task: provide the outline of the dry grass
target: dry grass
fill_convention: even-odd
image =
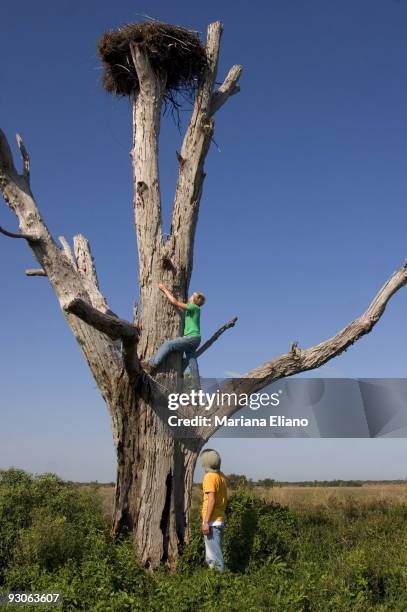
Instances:
[[[288,486],[274,487],[270,489],[265,489],[261,487],[255,487],[255,491],[259,496],[269,501],[273,501],[285,506],[295,509],[305,509],[315,507],[329,507],[352,503],[358,505],[372,505],[380,503],[392,504],[407,503],[407,484],[366,484],[358,487],[345,486],[337,487]]]
[[[86,484],[81,484],[79,488],[86,490],[93,489],[97,489],[98,493],[102,500],[102,506],[104,511],[108,514],[112,513],[114,501],[115,487],[110,485],[104,485],[94,484],[90,485]]]
[[[407,503],[407,484],[367,484],[357,487],[346,486],[336,487],[291,486],[287,485],[270,488],[254,487],[254,492],[260,497],[268,501],[273,501],[293,509],[328,508],[352,504],[354,505],[367,506],[386,503],[388,505],[394,504]],[[114,486],[97,486],[106,513],[111,513],[114,500]],[[199,507],[201,502],[201,486],[195,483],[193,491],[193,499],[192,504],[194,508]]]

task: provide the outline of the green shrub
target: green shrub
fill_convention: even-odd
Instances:
[[[30,527],[21,530],[15,549],[14,560],[17,565],[26,565],[37,564],[41,569],[50,570],[56,569],[70,559],[77,562],[81,560],[86,546],[86,535],[75,523],[68,521],[65,515],[52,516],[47,512],[39,512],[33,521]]]
[[[0,581],[4,580],[5,571],[11,560],[18,566],[38,565],[41,569],[53,570],[70,558],[79,561],[87,544],[87,534],[93,530],[104,531],[107,527],[106,519],[103,513],[100,499],[94,492],[80,490],[72,484],[66,483],[53,474],[45,474],[35,477],[29,475],[21,470],[12,469],[0,472]]]
[[[33,477],[21,470],[11,469],[0,473],[0,530],[1,582],[2,590],[13,590],[54,592],[59,591],[64,594],[63,610],[117,610],[143,610],[151,578],[139,565],[134,547],[129,538],[122,538],[115,542],[110,535],[110,525],[103,511],[101,499],[95,488],[84,490],[71,483],[65,483],[55,475],[49,474]]]
[[[293,548],[293,543],[296,537],[296,522],[293,514],[286,508],[274,502],[267,502],[258,498],[252,491],[244,488],[238,488],[237,492],[231,497],[228,504],[224,548],[226,564],[231,571],[245,571],[250,565],[272,560],[277,557],[285,558]]]
[[[284,558],[293,550],[293,542],[296,536],[296,521],[294,515],[286,508],[272,502],[268,503],[256,497],[252,490],[240,485],[234,495],[229,499],[226,511],[226,526],[223,545],[226,564],[231,571],[245,571],[250,565],[272,560],[277,557]],[[201,517],[196,513],[192,519],[190,543],[185,547],[179,566],[180,571],[190,571],[205,565],[204,556],[204,543],[201,531]]]
[[[199,511],[191,512],[191,530],[190,539],[188,543],[185,547],[181,558],[178,564],[177,570],[181,573],[190,573],[198,568],[201,568],[205,566],[205,550],[204,541],[201,529],[202,520]]]

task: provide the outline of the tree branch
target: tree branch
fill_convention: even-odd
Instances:
[[[233,319],[226,323],[217,330],[196,352],[196,358],[200,357],[206,350],[210,348],[215,341],[228,329],[232,327],[237,323],[238,317],[234,317]],[[183,367],[184,372],[187,367]]]
[[[17,132],[16,137],[16,139],[20,152],[23,162],[23,175],[27,181],[28,182],[29,182],[30,176],[30,158],[21,136]]]
[[[89,241],[82,234],[76,234],[73,239],[76,264],[81,275],[87,281],[95,288],[99,290],[99,283],[94,260]]]
[[[133,337],[129,338],[122,338],[122,348],[124,365],[129,377],[130,382],[133,383],[142,371],[140,362],[138,357],[137,348],[137,337]]]
[[[146,53],[136,44],[132,44],[131,49],[132,57],[139,81],[141,87],[133,97],[133,147],[132,151],[135,192],[134,210],[141,269],[152,264],[151,260],[157,248],[157,243],[161,243],[161,199],[159,177],[158,154],[158,143],[160,128],[160,119],[163,96],[165,88],[165,81],[154,74]]]
[[[191,277],[194,240],[204,177],[204,162],[212,139],[214,128],[214,123],[211,117],[211,105],[213,88],[216,78],[222,28],[221,22],[214,22],[208,26],[206,50],[207,68],[196,96],[190,123],[186,131],[179,157],[179,169],[172,216],[171,230],[172,240],[168,244],[172,251],[169,255],[178,265],[185,269],[186,277],[186,291]]]
[[[77,267],[86,288],[93,307],[102,312],[116,316],[109,307],[99,288],[99,283],[95,263],[89,242],[84,235],[78,234],[73,237],[75,258]]]
[[[35,276],[39,276],[46,277],[47,275],[43,269],[41,268],[37,269],[26,269],[25,273],[26,275],[31,277]]]
[[[138,43],[130,43],[130,50],[134,66],[136,70],[139,83],[140,90],[143,96],[150,96],[155,94],[158,85],[156,76],[151,66],[148,56]]]
[[[150,321],[159,321],[163,312],[170,309],[170,304],[164,304],[157,285],[161,281],[167,282],[172,287],[172,279],[166,278],[162,263],[162,235],[161,202],[158,155],[161,112],[166,83],[166,75],[155,74],[145,51],[141,45],[133,44],[131,48],[132,58],[141,88],[134,93],[132,102],[133,110],[133,136],[132,157],[134,188],[134,220],[136,228],[139,268],[140,310],[145,321],[148,313]],[[159,325],[146,325],[149,334],[141,334],[138,346],[139,355],[144,358],[152,346],[157,346],[162,343],[164,333],[172,333],[168,329],[164,331]]]
[[[212,95],[210,114],[213,115],[224,105],[228,98],[236,94],[240,91],[240,86],[238,85],[238,81],[241,75],[243,68],[241,65],[234,65],[230,70],[222,85]]]
[[[59,240],[63,248],[64,253],[75,269],[77,268],[77,265],[70,246],[68,242],[65,238],[64,236],[59,236]]]
[[[21,239],[25,239],[28,241],[35,242],[37,239],[34,237],[27,234],[17,233],[9,231],[0,226],[0,233],[8,237],[12,238]]]
[[[41,268],[48,278],[62,307],[78,297],[86,302],[90,300],[82,279],[78,271],[53,239],[39,211],[29,184],[29,156],[20,135],[17,140],[25,168],[20,176],[16,170],[8,141],[4,133],[0,129],[0,189],[6,202],[15,213],[19,221],[21,235],[27,238],[30,247]],[[122,370],[123,362],[113,342],[103,334],[87,325],[83,321],[64,311],[68,322],[82,350],[105,400],[109,403],[118,373]],[[116,415],[112,415],[113,422],[117,422]]]
[[[222,334],[228,329],[235,326],[235,325],[239,317],[235,317],[220,328],[200,347],[196,353],[196,357],[200,357]]]
[[[127,321],[106,313],[101,312],[80,298],[77,298],[64,306],[65,311],[75,315],[92,327],[109,336],[112,340],[123,339],[137,339],[140,330]]]
[[[0,129],[0,179],[3,183],[1,186],[2,190],[4,189],[6,180],[8,182],[16,179],[18,176],[14,163],[12,153],[7,139],[3,131]]]
[[[335,357],[339,355],[363,336],[369,333],[380,319],[390,298],[407,283],[407,261],[400,269],[393,274],[376,295],[365,312],[332,337],[314,346],[304,349],[299,349],[297,342],[293,344],[289,353],[280,356],[250,371],[239,379],[226,381],[219,391],[223,393],[245,393],[250,394],[259,391],[276,380],[320,367]],[[229,406],[219,406],[213,414],[220,416],[231,416],[241,408],[238,404]],[[219,427],[214,426],[204,433],[207,440]]]
[[[137,346],[138,334],[134,334],[134,329],[138,331],[138,324],[133,325],[133,329],[129,329],[123,335],[111,334],[111,323],[117,331],[117,322],[127,324],[127,322],[120,319],[117,316],[109,307],[99,288],[99,283],[95,263],[90,244],[84,235],[79,234],[74,236],[74,250],[76,263],[78,270],[81,275],[91,301],[92,306],[96,309],[96,316],[99,322],[104,326],[107,322],[108,328],[95,326],[90,320],[86,321],[114,340],[117,347],[122,353],[124,366],[129,377],[130,381],[134,382],[141,369],[137,351]],[[103,313],[113,318],[105,319],[102,324],[98,313]],[[129,336],[125,335],[129,332]]]

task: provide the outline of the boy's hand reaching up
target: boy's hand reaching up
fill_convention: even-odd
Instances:
[[[182,302],[178,301],[167,288],[163,283],[159,283],[158,286],[159,288],[173,305],[182,309],[187,310],[187,305]]]

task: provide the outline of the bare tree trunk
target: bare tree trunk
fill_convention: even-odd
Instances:
[[[189,532],[189,512],[192,493],[193,475],[197,457],[203,443],[199,440],[179,440],[174,438],[161,418],[156,413],[148,399],[137,399],[133,389],[125,382],[117,399],[121,402],[122,423],[117,450],[118,467],[114,509],[113,514],[113,527],[116,534],[127,531],[132,533],[140,559],[145,566],[154,569],[162,563],[174,565],[188,538]]]

